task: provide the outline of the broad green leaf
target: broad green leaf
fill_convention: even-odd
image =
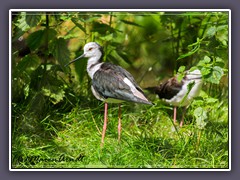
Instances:
[[[201,70],[201,72],[202,76],[206,76],[210,74],[211,73],[211,69],[209,68],[203,67]]]
[[[61,38],[57,39],[55,39],[50,45],[49,47],[51,52],[52,53],[54,57],[62,67],[70,61],[70,53],[68,49],[67,42],[65,39]]]
[[[41,20],[41,15],[38,14],[40,13],[36,14],[35,12],[27,12],[26,15],[26,23],[31,27],[37,26],[38,24]]]
[[[194,115],[196,119],[196,122],[197,128],[202,129],[206,126],[207,122],[206,121],[208,117],[207,115],[207,111],[202,108],[203,107],[199,107],[194,110]]]
[[[48,40],[48,43],[56,38],[57,34],[57,31],[51,28],[49,29],[44,29],[44,36],[47,36]]]
[[[219,31],[223,31],[221,30],[225,31],[228,31],[228,25],[221,25],[217,27],[216,30]]]
[[[97,22],[93,22],[93,26],[91,32],[98,32],[101,36],[104,35],[108,34],[109,33],[113,33],[117,31],[119,31],[119,30],[112,28],[110,25],[102,23]]]
[[[227,46],[228,44],[228,26],[226,25],[222,25],[224,26],[219,26],[217,30],[218,30],[216,34],[216,39],[221,42],[224,46]]]
[[[104,41],[109,41],[113,40],[113,33],[103,36],[102,36],[98,38]]]
[[[210,97],[206,98],[206,103],[210,104],[214,104],[218,102],[218,99]]]
[[[215,35],[216,33],[216,28],[214,25],[213,27],[209,27],[206,31],[205,37],[211,37]]]
[[[40,58],[39,60],[38,56],[34,55],[26,55],[26,56],[22,58],[22,60],[18,63],[16,67],[20,72],[25,71],[29,73],[30,73],[37,69],[37,68],[41,63]]]
[[[199,61],[198,65],[197,66],[205,67],[209,67],[210,64],[211,66],[211,58],[207,56],[204,56],[204,59]]]
[[[87,61],[83,59],[79,59],[81,60],[76,61],[73,66],[75,67],[75,71],[79,80],[79,82],[82,82],[85,75],[86,75],[86,71]]]
[[[207,56],[204,56],[204,60],[205,64],[208,63],[212,62],[211,61],[211,58]]]
[[[21,14],[21,18],[19,19],[18,20],[16,24],[16,26],[24,32],[25,32],[30,29],[30,26],[27,24],[26,19],[26,12],[22,12]]]
[[[193,66],[188,70],[191,72],[199,68],[197,66]]]
[[[221,67],[222,69],[225,65],[225,62],[222,58],[218,57],[216,57],[215,65]]]
[[[63,99],[65,96],[65,92],[61,87],[57,86],[48,85],[50,86],[46,86],[42,88],[42,91],[45,96],[47,96],[51,98],[50,101],[54,104],[56,104],[63,100]]]
[[[181,82],[185,75],[182,73],[181,73],[177,75],[177,81],[180,82]]]
[[[220,84],[219,83],[221,79],[224,74],[223,70],[222,68],[218,66],[214,66],[212,70],[211,71],[210,75],[209,75],[207,79],[206,77],[206,81],[216,84]]]
[[[38,30],[40,31],[37,31],[29,35],[26,41],[30,49],[33,51],[40,47],[44,42],[44,31],[42,30]]]
[[[178,73],[177,78],[178,82],[181,82],[183,78],[185,75],[185,73],[184,72],[186,67],[184,66],[180,66],[178,70]]]
[[[222,58],[218,57],[216,57],[216,62],[224,62]]]
[[[40,30],[32,33],[32,35],[31,33],[27,39],[27,43],[31,50],[33,51],[42,46],[42,45],[46,45],[45,44],[48,39],[48,43],[56,37],[57,32],[55,30],[51,29],[43,29],[45,30]]]
[[[178,72],[183,73],[185,71],[186,67],[184,66],[180,66],[178,70]]]

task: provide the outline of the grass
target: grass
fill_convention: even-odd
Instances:
[[[122,129],[121,142],[118,143],[117,125],[118,105],[109,104],[109,108],[108,125],[106,134],[104,147],[100,149],[101,133],[103,122],[103,116],[104,104],[96,100],[92,100],[84,103],[79,102],[70,112],[61,112],[57,109],[47,112],[45,116],[41,119],[28,111],[28,107],[13,107],[12,124],[12,168],[228,168],[228,148],[229,144],[228,139],[228,106],[227,102],[220,102],[204,106],[208,111],[208,117],[204,128],[198,128],[195,121],[194,110],[201,105],[198,100],[194,101],[188,109],[183,128],[173,125],[172,118],[172,108],[164,105],[157,99],[154,106],[141,105],[129,103],[123,104],[122,111]],[[181,117],[180,111],[178,119]]]

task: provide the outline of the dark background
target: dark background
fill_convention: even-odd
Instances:
[[[239,7],[240,3],[239,0],[230,0],[226,1],[222,0],[213,0],[209,1],[195,0],[196,1],[188,0],[171,0],[165,1],[153,0],[143,1],[145,0],[131,1],[123,0],[119,1],[105,0],[87,0],[89,1],[75,0],[62,1],[56,0],[33,0],[8,0],[4,2],[1,2],[0,19],[1,27],[0,31],[1,35],[0,60],[0,92],[1,97],[0,102],[0,144],[0,175],[1,179],[42,179],[49,178],[64,179],[68,178],[75,179],[124,179],[128,178],[135,179],[144,179],[148,178],[155,179],[211,179],[239,179],[240,161],[240,157],[239,150],[240,150],[238,137],[240,137],[240,132],[238,129],[240,123],[237,112],[240,104],[239,91],[239,82],[240,73],[239,69],[240,65],[238,57],[240,36],[240,25],[238,17],[240,17]],[[232,141],[231,164],[231,172],[57,172],[9,172],[9,133],[8,128],[9,120],[9,116],[8,112],[9,108],[9,37],[9,9],[80,9],[151,9],[231,9],[232,20],[231,33],[232,38],[231,49],[231,74],[231,96],[232,96],[230,113],[231,117],[232,131],[231,137]]]

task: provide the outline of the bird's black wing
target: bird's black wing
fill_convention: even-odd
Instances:
[[[100,68],[94,75],[92,80],[92,84],[95,90],[102,96],[107,99],[108,98],[112,98],[121,100],[128,101],[143,103],[148,103],[143,100],[135,96],[132,92],[130,87],[124,82],[124,78],[126,78],[134,85],[136,89],[142,93],[142,91],[135,81],[131,74],[124,69],[119,66],[109,63],[103,63]]]
[[[173,97],[178,94],[178,93],[182,88],[183,84],[182,80],[181,82],[178,81],[176,77],[174,77],[172,78],[161,84],[159,84],[161,85],[157,87],[156,86],[154,90],[157,95],[158,93],[159,98],[167,99],[171,99]]]

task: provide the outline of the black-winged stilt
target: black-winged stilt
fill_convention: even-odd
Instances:
[[[84,47],[84,52],[82,55],[66,64],[66,66],[74,62],[79,59],[84,57],[88,58],[87,66],[87,70],[88,74],[92,80],[92,84],[91,89],[93,94],[97,99],[105,102],[104,119],[104,123],[102,133],[101,147],[104,143],[104,139],[107,126],[107,115],[108,103],[119,103],[118,122],[118,139],[120,142],[121,126],[121,107],[120,103],[124,101],[146,104],[152,105],[152,103],[147,99],[142,90],[137,84],[132,75],[127,71],[121,67],[107,62],[102,62],[103,53],[102,48],[98,43],[94,42],[88,42]]]
[[[191,71],[186,71],[186,73],[184,77],[183,77],[181,81],[178,81],[178,76],[173,77],[162,83],[158,86],[146,88],[147,89],[154,93],[158,95],[160,99],[173,106],[174,106],[174,112],[173,119],[175,125],[176,123],[177,107],[183,107],[182,119],[181,119],[180,123],[180,127],[182,127],[184,120],[184,116],[186,109],[190,104],[192,102],[193,98],[199,95],[202,85],[202,76],[200,70],[196,69],[196,70],[189,72]]]

